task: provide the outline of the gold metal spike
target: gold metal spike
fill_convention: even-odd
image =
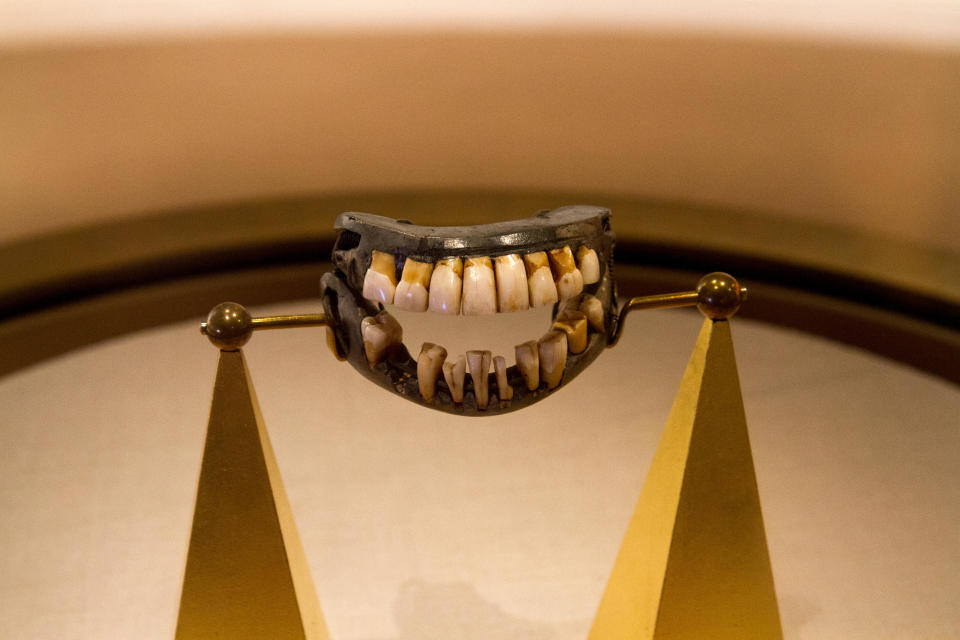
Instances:
[[[757,486],[728,321],[706,318],[673,406],[589,635],[589,640],[710,640],[783,639]]]
[[[242,352],[221,350],[210,415],[176,631],[177,640],[200,640],[209,638],[330,640],[308,567]]]

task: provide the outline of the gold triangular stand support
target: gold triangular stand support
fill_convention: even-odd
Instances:
[[[221,351],[206,439],[176,632],[177,640],[197,640],[210,638],[329,640],[310,573],[242,352]]]
[[[762,640],[783,638],[744,411],[728,321],[706,319],[677,395],[589,635],[589,640]]]

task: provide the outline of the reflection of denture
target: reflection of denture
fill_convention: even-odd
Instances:
[[[519,408],[535,402],[572,379],[607,346],[614,312],[615,291],[611,273],[613,234],[609,227],[609,211],[598,207],[572,206],[538,214],[529,219],[467,227],[424,227],[369,214],[350,213],[339,216],[336,226],[340,233],[332,255],[336,271],[323,277],[322,286],[325,309],[334,319],[337,349],[361,373],[382,386],[421,404],[456,413],[486,415]],[[541,338],[517,345],[514,354],[495,355],[489,350],[473,350],[448,358],[444,347],[425,342],[415,359],[403,344],[402,327],[383,305],[392,305],[408,311],[471,315],[503,313],[553,305],[552,324]],[[516,364],[507,366],[510,355]]]

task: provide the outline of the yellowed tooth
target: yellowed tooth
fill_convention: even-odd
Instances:
[[[579,270],[581,271],[583,284],[592,284],[600,280],[600,267],[598,257],[596,251],[587,247],[586,245],[581,245],[577,252],[577,262]]]
[[[422,397],[427,403],[432,403],[435,397],[436,389],[436,382],[440,374],[448,352],[441,346],[430,343],[424,343],[417,361],[417,376],[419,389]]]
[[[600,300],[596,297],[590,294],[585,294],[579,305],[579,310],[584,313],[591,329],[596,332],[604,333],[604,315],[603,306]]]
[[[499,307],[499,312],[507,312],[529,309],[530,297],[524,264],[520,256],[515,254],[496,257],[495,261],[496,279]]]
[[[558,293],[553,278],[546,252],[542,251],[523,255],[527,277],[531,307],[552,305],[558,301]]]
[[[397,284],[395,262],[393,254],[373,250],[371,265],[365,274],[362,294],[365,298],[386,304],[393,304]]]
[[[433,264],[418,261],[408,258],[404,264],[400,281],[395,289],[394,304],[401,309],[417,312],[426,311],[428,303],[428,289],[433,269]]]
[[[369,363],[374,365],[386,358],[391,350],[402,343],[402,328],[398,321],[386,311],[382,311],[375,316],[365,317],[361,322],[361,333],[364,344],[365,353]]]
[[[538,345],[536,341],[529,341],[515,346],[515,357],[517,366],[523,376],[527,389],[532,391],[538,388],[540,381],[540,365],[539,360]]]
[[[429,308],[432,312],[448,314],[458,314],[460,310],[462,284],[463,264],[461,258],[448,258],[437,261],[434,267],[429,287]]]
[[[466,370],[466,361],[464,355],[460,355],[457,359],[455,363],[444,362],[442,369],[444,377],[450,392],[453,402],[458,404],[463,402],[464,383]]]
[[[554,278],[560,300],[565,300],[573,297],[581,293],[583,289],[583,276],[577,267],[570,246],[548,251],[552,274]]]
[[[550,330],[537,343],[539,358],[540,377],[549,389],[556,388],[561,382],[566,362],[568,347],[566,334],[559,330]]]
[[[557,329],[562,331],[566,334],[569,352],[572,354],[578,354],[585,350],[587,345],[587,327],[588,323],[585,313],[574,310],[566,310],[558,315],[553,324],[553,329]]]
[[[484,410],[488,407],[489,399],[489,380],[488,376],[491,363],[492,353],[489,351],[471,350],[466,353],[467,362],[470,375],[473,382],[474,392],[478,409]]]
[[[477,315],[494,314],[497,310],[497,299],[494,270],[490,258],[486,257],[466,258],[464,269],[461,311],[464,315]]]
[[[500,406],[504,407],[509,405],[514,393],[513,389],[509,384],[507,376],[507,365],[504,356],[496,356],[493,360],[497,383]]]

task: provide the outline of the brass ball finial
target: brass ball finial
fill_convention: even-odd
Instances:
[[[244,345],[251,337],[253,330],[252,318],[248,311],[240,304],[232,302],[224,302],[214,307],[208,315],[206,322],[201,324],[201,330],[215,346],[225,351],[235,351]]]
[[[697,295],[697,307],[705,316],[715,320],[724,320],[733,316],[747,297],[747,289],[740,286],[736,279],[728,274],[721,272],[713,272],[701,278],[696,287]]]

